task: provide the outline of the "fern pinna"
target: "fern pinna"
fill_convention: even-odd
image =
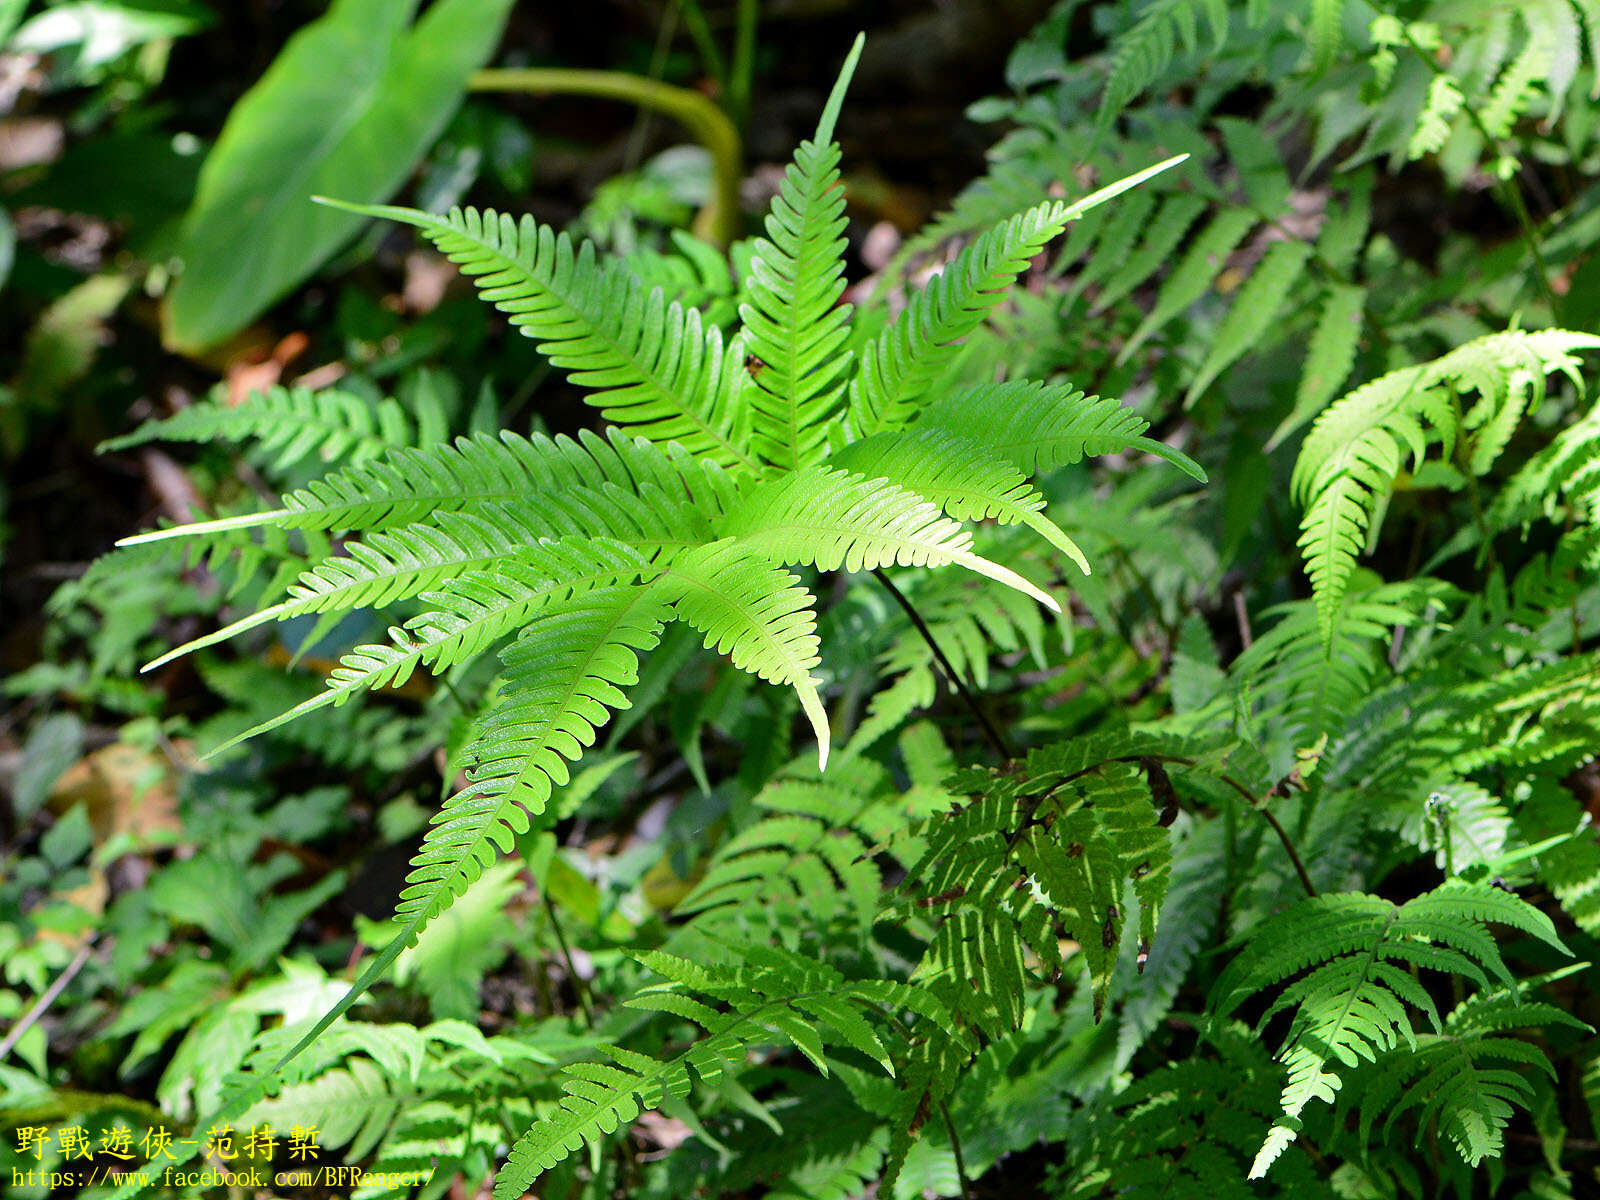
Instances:
[[[1029,475],[1091,455],[1130,450],[1152,453],[1203,479],[1187,457],[1144,435],[1145,422],[1113,400],[1024,379],[936,394],[939,371],[1044,247],[1077,218],[1180,160],[1161,162],[1073,203],[1052,200],[1007,220],[969,246],[856,355],[842,294],[843,208],[833,130],[859,42],[827,103],[814,138],[800,146],[756,244],[737,331],[729,336],[617,264],[531,220],[457,208],[445,217],[392,207],[359,210],[419,227],[614,425],[602,436],[481,435],[364,459],[285,497],[279,509],[143,534],[137,541],[230,535],[250,527],[342,534],[351,540],[300,576],[284,600],[166,654],[158,663],[268,622],[416,601],[424,610],[381,642],[347,652],[321,694],[239,736],[246,737],[374,689],[401,685],[420,669],[442,676],[497,645],[503,665],[497,697],[478,721],[462,756],[469,782],[436,814],[399,903],[399,936],[330,1019],[546,811],[550,796],[639,678],[640,662],[672,620],[685,622],[738,668],[793,691],[815,735],[820,766],[830,755],[814,597],[793,569],[864,571],[889,566],[962,567],[1056,610],[1060,605],[1032,581],[976,552],[967,520],[1026,525],[1089,567],[1066,533],[1050,520]],[[626,1120],[633,1103],[584,1100],[596,1086],[630,1089],[645,1104],[680,1090],[679,1078],[647,1073],[626,1086],[616,1075],[575,1080],[571,1130],[513,1154],[513,1182],[565,1150],[581,1134]],[[859,1029],[832,1009],[821,1015],[854,1039]],[[768,1020],[787,1033],[799,1028],[780,1006]],[[194,414],[172,432],[187,435],[206,423]]]

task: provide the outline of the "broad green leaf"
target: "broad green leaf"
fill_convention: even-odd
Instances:
[[[512,0],[438,0],[412,28],[406,27],[418,0],[337,0],[327,14],[295,35],[259,82],[237,104],[204,166],[180,242],[183,273],[163,307],[164,338],[173,349],[196,353],[237,331],[310,275],[357,232],[364,219],[354,214],[311,204],[311,194],[327,194],[354,201],[382,201],[396,190],[460,104],[467,78],[494,50]]]

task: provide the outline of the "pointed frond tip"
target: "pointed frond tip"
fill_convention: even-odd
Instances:
[[[824,108],[813,141],[820,146],[832,142],[837,118],[864,45],[865,35],[858,32]]]

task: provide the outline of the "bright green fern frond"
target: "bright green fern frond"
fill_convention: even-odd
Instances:
[[[1025,523],[1068,556],[1088,575],[1089,564],[1072,539],[1042,512],[1046,502],[1012,462],[942,426],[920,424],[902,432],[875,435],[849,444],[833,454],[827,462],[862,476],[884,480],[937,504],[945,513],[958,520],[994,519],[1001,524]]]
[[[1067,385],[1049,385],[1028,380],[968,387],[940,399],[921,416],[918,425],[945,428],[1012,461],[1028,477],[1081,461],[1084,457],[1114,453],[1136,448],[1166,459],[1199,481],[1206,480],[1202,469],[1185,455],[1153,439],[1141,436],[1149,423],[1113,398],[1089,397]]]
[[[440,591],[423,597],[433,608],[399,628],[390,629],[391,643],[365,645],[348,652],[327,679],[327,690],[293,709],[234,738],[213,750],[213,754],[330,704],[340,705],[361,692],[403,685],[420,666],[438,675],[477,654],[524,623],[533,613],[585,590],[627,583],[653,573],[652,561],[625,544],[599,539],[581,539],[571,545],[550,542],[522,547],[511,559],[452,580]]]
[[[971,534],[922,497],[883,480],[817,467],[785,475],[758,486],[725,517],[718,530],[782,564],[813,565],[823,570],[867,571],[888,565],[929,566],[957,564],[1018,590],[1057,612],[1061,609],[1054,599],[1012,571],[971,552]]]
[[[638,654],[655,646],[668,608],[647,589],[604,587],[587,592],[532,621],[502,654],[505,670],[500,697],[474,729],[467,750],[469,784],[437,813],[413,865],[395,917],[411,936],[451,905],[499,854],[510,852],[515,839],[545,807],[553,786],[568,782],[568,763],[577,760],[613,711],[628,706],[622,689],[638,681]]]
[[[575,250],[570,239],[524,215],[520,222],[494,211],[455,208],[445,217],[393,206],[341,206],[361,213],[414,225],[475,281],[485,299],[503,310],[577,386],[593,390],[586,398],[608,418],[660,444],[675,440],[694,453],[727,466],[756,467],[746,445],[747,431],[737,428],[745,352],[738,337],[725,346],[719,329],[704,324],[698,310],[667,302],[661,289],[649,290],[620,262],[599,267],[591,242]]]
[[[973,241],[911,301],[895,322],[866,347],[849,389],[849,423],[859,437],[904,426],[913,416],[928,387],[958,351],[958,343],[977,328],[1035,256],[1074,219],[1188,157],[1181,154],[1110,185],[1074,203],[1046,202],[1004,221]]]
[[[785,470],[795,470],[819,457],[828,435],[828,424],[843,396],[851,355],[845,347],[850,307],[836,304],[844,289],[844,197],[838,175],[839,147],[831,140],[832,125],[861,47],[857,44],[846,63],[823,115],[816,138],[799,146],[765,220],[766,237],[755,241],[745,286],[749,300],[740,306],[747,346],[760,362],[745,393],[751,406],[751,447],[763,461]]]
[[[1374,895],[1328,894],[1307,900],[1260,925],[1217,982],[1212,1012],[1224,1019],[1250,996],[1295,977],[1260,1018],[1263,1025],[1277,1012],[1291,1009],[1294,1015],[1278,1057],[1289,1073],[1281,1098],[1283,1112],[1256,1156],[1250,1176],[1261,1177],[1297,1135],[1303,1110],[1314,1100],[1332,1102],[1344,1081],[1341,1070],[1418,1041],[1407,1007],[1423,1010],[1436,1031],[1442,1028],[1432,999],[1413,974],[1417,967],[1443,971],[1486,985],[1490,973],[1508,987],[1515,985],[1486,926],[1491,922],[1507,925],[1566,952],[1547,916],[1514,895],[1486,885],[1452,881],[1399,907]]]
[[[675,615],[703,633],[706,646],[728,654],[734,665],[772,683],[793,687],[818,740],[819,762],[825,766],[829,747],[828,725],[812,671],[820,660],[812,597],[790,572],[779,570],[730,539],[681,553],[663,571],[656,588],[672,603]]]
[[[1488,470],[1522,413],[1539,401],[1548,374],[1559,372],[1577,381],[1577,351],[1600,347],[1600,338],[1561,330],[1511,331],[1478,339],[1432,362],[1392,372],[1350,393],[1321,413],[1304,443],[1291,479],[1295,497],[1305,507],[1300,544],[1316,598],[1325,640],[1331,637],[1333,616],[1381,501],[1388,495],[1407,452],[1419,466],[1431,443],[1439,443],[1448,458],[1461,438],[1466,444],[1462,465],[1476,474]],[[1478,402],[1462,412],[1458,392],[1477,392]]]
[[[914,298],[893,324],[864,349],[858,372],[850,384],[850,408],[853,425],[862,435],[902,427],[914,414],[917,400],[956,352],[960,340],[974,331],[1035,256],[1066,227],[1071,218],[1066,204],[1053,200],[1008,219],[971,243]]]
[[[380,530],[417,522],[438,513],[554,495],[579,487],[602,492],[609,484],[623,492],[636,493],[650,483],[680,503],[715,512],[731,486],[713,464],[697,462],[680,449],[663,451],[616,429],[605,439],[586,432],[576,441],[564,435],[523,437],[507,431],[496,437],[482,434],[427,448],[396,450],[375,461],[345,469],[284,497],[282,509],[162,529],[122,540],[125,545],[259,526],[309,530]]]

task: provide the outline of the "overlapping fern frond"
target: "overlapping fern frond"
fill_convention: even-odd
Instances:
[[[1477,339],[1432,362],[1394,371],[1355,390],[1321,413],[1303,444],[1292,479],[1293,493],[1304,509],[1300,544],[1314,591],[1324,640],[1332,639],[1335,614],[1380,509],[1408,456],[1416,469],[1434,446],[1465,476],[1481,476],[1493,465],[1522,416],[1542,400],[1547,375],[1560,372],[1579,386],[1577,352],[1600,347],[1600,337],[1560,330],[1506,332]]]
[[[1437,1032],[1417,1034],[1414,1045],[1398,1047],[1377,1060],[1370,1069],[1360,1099],[1360,1139],[1366,1143],[1379,1120],[1386,1135],[1397,1120],[1415,1111],[1419,1129],[1435,1128],[1469,1167],[1501,1154],[1506,1126],[1516,1108],[1530,1109],[1536,1093],[1527,1069],[1554,1077],[1554,1069],[1544,1050],[1510,1032],[1562,1026],[1587,1032],[1587,1024],[1548,1002],[1531,1000],[1519,993],[1542,982],[1533,979],[1517,989],[1505,988],[1473,994],[1448,1014]]]
[[[1218,981],[1212,1003],[1216,1018],[1226,1018],[1251,996],[1285,983],[1261,1018],[1262,1025],[1278,1012],[1292,1012],[1291,1024],[1277,1056],[1289,1073],[1281,1098],[1281,1114],[1255,1157],[1250,1177],[1261,1177],[1297,1136],[1305,1108],[1314,1101],[1333,1102],[1344,1082],[1344,1071],[1403,1046],[1416,1050],[1419,1037],[1408,1009],[1421,1010],[1437,1033],[1444,1029],[1433,1000],[1412,972],[1418,968],[1447,972],[1488,987],[1492,978],[1509,989],[1516,985],[1486,927],[1491,923],[1507,925],[1566,953],[1548,917],[1514,895],[1487,885],[1452,881],[1399,907],[1378,897],[1351,892],[1308,899],[1258,927]]]
[[[852,981],[825,964],[782,950],[754,948],[743,951],[744,964],[700,964],[658,951],[640,955],[640,961],[667,981],[640,991],[626,1002],[630,1008],[672,1016],[704,1032],[690,1048],[674,1059],[659,1061],[618,1046],[602,1046],[613,1064],[581,1063],[568,1068],[561,1084],[568,1095],[519,1139],[496,1181],[495,1196],[503,1199],[521,1196],[542,1172],[650,1108],[671,1108],[688,1095],[696,1080],[706,1086],[734,1085],[745,1068],[749,1047],[766,1044],[792,1047],[826,1075],[829,1045],[855,1051],[893,1076],[897,1066],[874,1024],[885,1008],[888,1016],[906,1008],[932,1021],[944,1015],[936,999],[919,990],[881,980]]]

